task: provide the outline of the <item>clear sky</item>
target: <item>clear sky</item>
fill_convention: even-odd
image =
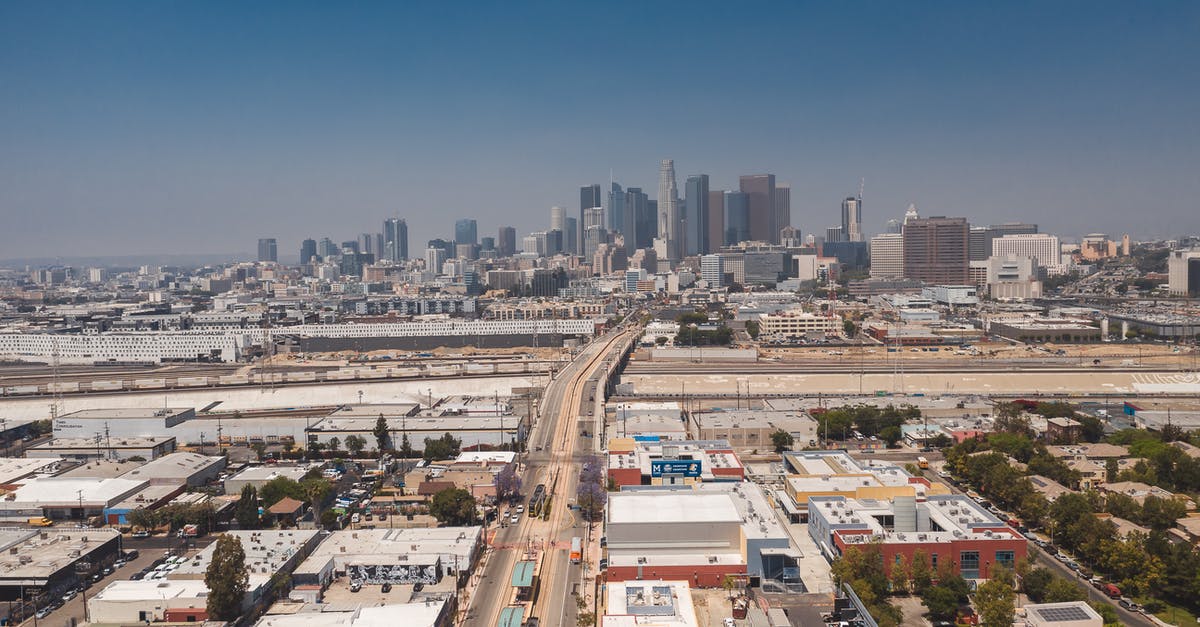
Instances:
[[[839,221],[839,201],[866,180],[864,223],[872,234],[914,202],[923,215],[962,215],[979,224],[1026,219],[1071,239],[1090,231],[1157,237],[1200,232],[1200,2],[595,2],[353,2],[3,2],[0,11],[0,257],[187,252],[253,252],[257,237],[277,236],[281,255],[294,256],[303,237],[344,239],[379,230],[385,216],[406,217],[414,251],[431,237],[452,235],[454,218],[478,217],[482,236],[510,223],[522,234],[548,225],[550,205],[561,204],[577,215],[579,185],[615,180],[656,193],[659,159],[674,158],[678,175],[710,173],[714,189],[736,187],[739,174],[770,172],[792,185],[793,225],[818,234]]]

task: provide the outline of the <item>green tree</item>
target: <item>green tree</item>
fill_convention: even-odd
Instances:
[[[895,447],[902,438],[902,431],[898,426],[890,425],[879,430],[879,438],[887,442],[889,447]]]
[[[1051,571],[1045,568],[1038,567],[1033,569],[1021,579],[1022,590],[1034,603],[1041,603],[1045,599],[1048,586],[1056,577]]]
[[[1105,474],[1107,483],[1111,483],[1116,481],[1119,470],[1119,465],[1116,458],[1109,458],[1106,462]]]
[[[332,437],[329,441],[329,450],[334,453],[337,453],[341,444],[341,440],[337,437]]]
[[[1086,600],[1087,596],[1086,592],[1076,584],[1061,577],[1054,576],[1047,585],[1044,591],[1044,603],[1056,603]]]
[[[794,443],[794,439],[792,435],[786,431],[781,429],[778,429],[771,434],[771,439],[776,453],[781,453],[791,448]]]
[[[423,453],[423,458],[428,461],[438,460],[451,459],[457,456],[461,449],[461,440],[455,438],[448,432],[438,439],[425,438],[424,443],[425,447]]]
[[[346,437],[345,444],[353,457],[358,457],[362,452],[366,445],[366,441],[363,437],[353,434]]]
[[[1016,595],[1013,589],[1011,572],[998,565],[994,565],[990,573],[991,578],[977,589],[975,596],[975,604],[978,609],[982,623],[986,627],[1008,627],[1012,625],[1015,612],[1015,605]]]
[[[266,446],[264,442],[259,441],[251,444],[251,450],[255,453],[257,461],[262,461],[264,458],[266,450]]]
[[[147,530],[152,529],[158,526],[157,518],[154,512],[144,507],[139,507],[127,513],[127,520],[133,527]]]
[[[460,488],[447,488],[434,495],[429,507],[429,512],[442,524],[448,526],[462,526],[474,523],[476,519],[476,502],[473,496],[465,490]]]
[[[924,550],[920,549],[916,549],[913,554],[910,566],[910,582],[913,593],[919,595],[923,595],[932,584],[932,570],[929,559]]]
[[[899,554],[892,566],[889,575],[892,594],[906,594],[910,591],[911,581],[911,566],[908,560],[903,554]]]
[[[406,460],[415,456],[415,452],[412,447],[408,434],[403,432],[400,451],[400,456]]]
[[[260,523],[258,493],[254,485],[249,484],[243,487],[243,488],[235,509],[235,518],[242,529],[257,529]]]
[[[383,452],[389,448],[390,434],[387,420],[381,412],[378,417],[373,430],[373,434],[376,440],[378,451]]]
[[[756,339],[759,337],[761,328],[758,321],[751,320],[746,322],[746,329],[747,333],[752,339]]]
[[[240,539],[235,536],[224,534],[217,539],[211,561],[205,573],[205,582],[208,589],[207,610],[212,618],[225,621],[232,621],[240,617],[243,600],[248,588],[248,576],[245,565],[245,553]]]

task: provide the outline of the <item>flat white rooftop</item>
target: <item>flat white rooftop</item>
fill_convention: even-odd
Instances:
[[[287,614],[269,614],[260,618],[254,627],[394,627],[398,625],[406,627],[434,627],[446,601],[442,600],[411,603],[382,605],[369,607],[345,608],[341,606],[306,606],[303,611]]]
[[[715,494],[666,492],[668,493],[617,493],[610,496],[608,508],[608,523],[741,523],[742,519],[729,494]]]
[[[176,580],[161,579],[157,580],[118,580],[111,583],[95,595],[94,599],[98,601],[133,601],[163,599],[190,598],[203,599],[208,596],[208,588],[203,580]]]
[[[60,507],[78,505],[81,501],[86,507],[109,506],[148,486],[148,481],[114,478],[58,477],[32,478],[14,492],[15,497],[11,502],[36,504],[45,507],[55,506]]]
[[[0,458],[0,484],[10,484],[36,473],[45,471],[61,463],[61,458],[55,457],[43,457],[41,458]]]

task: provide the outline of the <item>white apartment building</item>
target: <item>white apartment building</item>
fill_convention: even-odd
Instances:
[[[904,273],[903,244],[903,235],[899,233],[887,233],[874,236],[870,240],[870,278],[892,279],[902,277]]]
[[[57,351],[61,363],[74,364],[92,364],[98,362],[155,362],[202,359],[226,362],[237,361],[249,343],[248,334],[242,333],[195,331],[147,332],[80,334],[73,335],[40,333],[0,334],[0,359],[50,362]]]
[[[724,274],[724,265],[722,256],[718,254],[709,254],[701,257],[701,276],[711,289],[723,286]]]

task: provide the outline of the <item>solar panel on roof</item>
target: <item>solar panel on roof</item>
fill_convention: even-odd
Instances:
[[[1066,607],[1033,608],[1035,612],[1044,620],[1051,622],[1061,622],[1085,620],[1092,618],[1083,608],[1076,606],[1064,606]]]

